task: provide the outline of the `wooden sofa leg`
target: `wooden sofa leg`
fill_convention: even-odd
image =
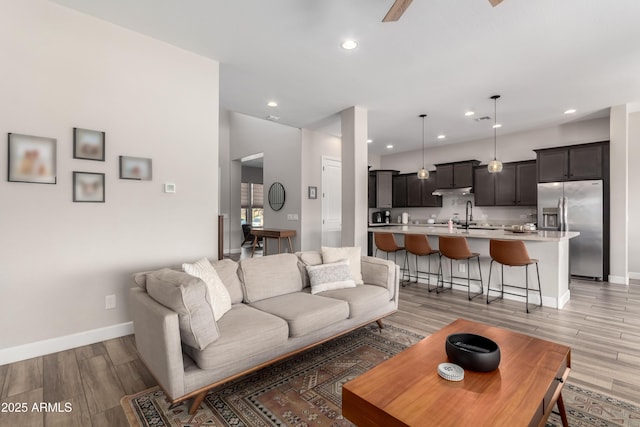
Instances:
[[[207,391],[203,391],[203,392],[195,396],[189,410],[189,414],[193,414],[198,410],[200,406],[207,394]]]
[[[376,320],[377,325],[378,324],[380,332],[383,328],[384,330],[384,326],[381,319],[377,319],[379,320]]]

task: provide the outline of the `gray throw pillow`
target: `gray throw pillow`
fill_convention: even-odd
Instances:
[[[348,259],[334,263],[324,264],[306,267],[309,275],[311,286],[311,293],[316,294],[324,291],[357,287],[351,276],[351,271]]]

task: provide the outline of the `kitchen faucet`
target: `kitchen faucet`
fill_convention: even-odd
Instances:
[[[465,208],[465,223],[464,227],[468,232],[469,228],[470,221],[473,221],[473,217],[472,210],[473,208],[471,200],[467,200]]]

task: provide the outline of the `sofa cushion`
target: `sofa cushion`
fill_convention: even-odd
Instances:
[[[231,309],[231,300],[229,292],[223,283],[217,272],[207,258],[203,258],[192,264],[185,263],[182,265],[183,271],[192,276],[199,278],[204,281],[208,288],[207,297],[214,311],[214,317],[217,322],[225,313]]]
[[[218,323],[220,337],[215,343],[201,350],[185,347],[187,353],[201,369],[212,369],[231,364],[242,358],[248,358],[261,353],[267,352],[286,344],[288,337],[287,323],[282,319],[251,307],[245,304],[234,304],[229,312],[222,317]]]
[[[146,279],[147,292],[154,300],[176,312],[178,316],[181,340],[185,344],[192,347],[202,349],[217,339],[219,334],[214,317],[213,308],[209,303],[207,297],[208,290],[206,284],[200,279],[182,272],[166,268],[148,273]]]
[[[352,277],[356,284],[364,284],[361,272],[361,247],[340,247],[336,248],[332,247],[321,247],[323,263],[331,263],[346,259],[349,260]]]
[[[306,267],[309,275],[311,287],[311,294],[316,294],[324,291],[354,287],[357,286],[351,277],[351,273],[348,260],[344,260],[335,263],[323,264]]]
[[[286,253],[284,254],[273,255],[254,258],[247,258],[240,261],[239,266],[239,273],[244,293],[244,301],[248,303],[253,303],[261,300],[302,290],[302,282],[300,273],[298,269],[297,262],[298,258],[294,254]]]
[[[210,263],[212,264],[228,291],[231,298],[231,304],[242,303],[243,295],[242,287],[238,275],[238,263],[229,259],[224,259],[222,260],[215,260]]]
[[[211,263],[215,269],[222,281],[225,285],[230,295],[232,304],[241,302],[243,298],[243,293],[240,281],[238,275],[238,263],[229,259],[224,259],[222,260],[216,260]],[[153,271],[145,271],[132,274],[131,277],[134,283],[146,291],[146,279],[148,274]],[[180,268],[176,266],[175,270],[180,270]]]
[[[391,298],[387,289],[379,286],[369,285],[357,285],[356,287],[336,290],[331,290],[323,292],[317,295],[345,301],[349,304],[349,318],[353,318],[361,316],[365,316],[374,309],[388,304]]]
[[[323,328],[327,326],[345,319],[349,318],[349,306],[345,301],[314,295],[304,292],[296,292],[262,300],[251,304],[255,308],[282,318],[289,324],[289,337],[298,337]]]

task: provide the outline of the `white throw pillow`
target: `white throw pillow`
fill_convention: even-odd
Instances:
[[[207,258],[203,258],[191,264],[184,263],[182,266],[184,272],[192,276],[197,277],[204,281],[207,286],[207,298],[213,309],[215,320],[219,320],[225,313],[231,309],[231,298],[229,292],[216,271]]]
[[[352,279],[348,260],[343,260],[335,263],[323,264],[312,266],[307,266],[306,268],[309,275],[311,286],[311,293],[316,294],[324,291],[348,288],[356,287],[355,283]]]
[[[346,259],[348,260],[352,278],[357,285],[364,284],[361,272],[361,247],[340,247],[336,248],[332,247],[323,247],[321,248],[323,263],[334,263]]]

